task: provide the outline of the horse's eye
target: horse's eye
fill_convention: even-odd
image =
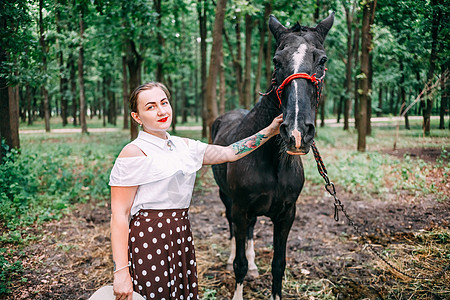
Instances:
[[[323,57],[322,57],[319,63],[320,65],[324,65],[326,63],[327,59],[327,57],[325,56]]]
[[[281,68],[281,64],[278,60],[274,58],[273,61],[275,67],[277,68]]]

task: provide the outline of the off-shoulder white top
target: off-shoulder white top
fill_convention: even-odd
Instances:
[[[143,131],[140,131],[137,138],[130,143],[139,147],[146,156],[117,158],[110,175],[109,186],[138,186],[131,210],[131,215],[135,214],[141,209],[170,209],[185,208],[189,207],[195,182],[196,172],[201,168],[207,144],[192,139],[188,139],[188,145],[182,138],[168,135],[166,140],[147,133]]]

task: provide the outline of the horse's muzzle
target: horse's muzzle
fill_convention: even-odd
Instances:
[[[287,151],[287,154],[292,155],[306,155],[306,153],[301,152],[297,152]]]
[[[306,155],[309,151],[309,146],[308,148],[302,147],[300,148],[294,148],[286,151],[287,154],[292,155]]]
[[[306,134],[307,135],[303,135],[299,130],[295,128],[289,131],[287,124],[282,124],[280,127],[280,134],[286,143],[286,153],[290,155],[305,155],[309,152],[312,139],[310,135],[314,136],[314,126],[307,127]]]

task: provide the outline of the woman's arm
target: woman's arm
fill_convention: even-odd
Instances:
[[[129,271],[128,262],[128,250],[129,224],[128,220],[132,204],[138,187],[137,186],[127,187],[112,186],[111,191],[111,241],[114,265],[117,272],[114,272],[114,294],[116,295],[116,299],[132,299],[133,288],[131,278]]]
[[[249,137],[232,144],[226,147],[217,145],[209,145],[207,146],[203,161],[203,164],[218,164],[228,162],[232,162],[237,160],[246,156],[255,150],[262,145],[268,140],[275,135],[279,134],[279,128],[283,120],[282,115],[280,115],[274,119],[270,125],[257,133]]]

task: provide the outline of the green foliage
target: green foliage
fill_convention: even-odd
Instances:
[[[202,299],[209,300],[215,300],[217,299],[216,295],[217,291],[215,289],[203,288],[203,295]]]
[[[25,236],[33,238],[26,233],[27,227],[47,221],[61,218],[71,205],[93,199],[97,201],[105,201],[109,196],[109,188],[108,183],[110,170],[115,156],[118,152],[118,147],[123,144],[118,142],[118,146],[106,144],[101,146],[90,144],[86,141],[75,141],[71,143],[62,143],[64,138],[56,139],[56,143],[44,138],[34,137],[27,142],[25,140],[21,155],[11,151],[5,158],[5,162],[0,166],[0,226],[6,229],[0,238],[0,243],[23,243]]]
[[[115,157],[128,138],[114,132],[111,136],[105,133],[98,135],[92,134],[88,137],[82,136],[70,137],[53,135],[47,136],[32,135],[23,137],[21,153],[14,149],[10,150],[6,144],[2,142],[3,162],[0,166],[0,226],[2,234],[0,238],[0,246],[15,244],[19,250],[30,240],[35,238],[28,228],[47,221],[61,218],[70,208],[73,204],[90,200],[101,202],[109,198],[109,188],[108,183],[110,170]],[[0,249],[0,295],[6,294],[10,292],[11,283],[19,278],[23,270],[21,261],[16,259],[20,253],[16,250]],[[59,248],[63,251],[69,251],[71,246],[61,244]]]
[[[0,295],[6,294],[10,292],[10,286],[14,279],[18,278],[23,273],[23,269],[22,262],[18,260],[11,262],[14,258],[12,256],[12,252],[4,248],[0,248]],[[26,279],[22,279],[22,281],[26,281]]]
[[[18,154],[17,150],[12,149],[3,157],[3,161],[0,165],[0,226],[4,226],[10,230],[14,230],[20,224],[29,225],[34,222],[33,218],[28,217],[29,204],[32,202],[37,192],[39,183],[36,175],[31,172],[29,166],[33,161],[34,157],[23,157]],[[2,139],[2,148],[6,149],[7,147]]]

